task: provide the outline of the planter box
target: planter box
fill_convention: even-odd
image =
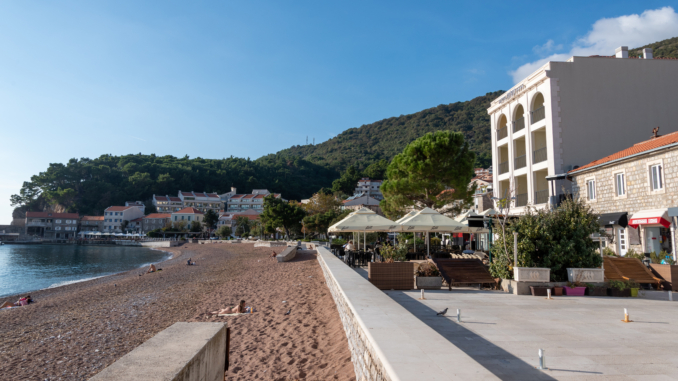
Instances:
[[[614,297],[630,297],[631,295],[631,290],[629,289],[620,290],[615,288],[609,288],[608,291],[608,295]]]
[[[673,265],[651,264],[650,266],[653,273],[657,276],[664,279],[665,282],[662,282],[665,290],[678,291],[678,265]]]
[[[563,295],[563,291],[564,287],[554,287],[553,289],[552,296],[561,296]]]
[[[412,290],[414,287],[414,262],[408,262],[382,263],[372,262],[368,262],[368,279],[374,286],[381,290]]]
[[[537,282],[550,282],[550,268],[534,268],[518,267],[514,267],[514,281]]]
[[[438,290],[442,288],[442,277],[422,277],[416,276],[416,285],[417,289]]]
[[[542,296],[546,297],[547,295],[547,290],[551,288],[550,287],[530,286],[530,288],[532,296]]]
[[[607,288],[605,287],[594,287],[592,288],[587,288],[587,294],[590,296],[608,296]]]
[[[572,283],[578,282],[585,283],[600,283],[604,282],[604,269],[592,268],[567,268],[568,277],[568,281]]]
[[[631,297],[638,297],[638,293],[639,289],[637,288],[632,288],[630,289],[631,295]]]
[[[564,294],[568,296],[584,296],[586,291],[586,287],[564,287]]]

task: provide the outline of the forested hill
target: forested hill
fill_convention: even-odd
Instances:
[[[678,37],[672,38],[650,44],[644,46],[636,49],[629,50],[629,57],[642,57],[642,49],[647,48],[653,48],[653,56],[659,58],[678,58]]]
[[[467,101],[441,105],[412,114],[393,117],[355,128],[351,128],[331,139],[316,145],[294,146],[264,158],[285,157],[298,157],[319,165],[341,171],[354,164],[359,170],[381,159],[389,160],[404,149],[407,144],[429,132],[441,130],[461,131],[478,157],[478,166],[486,167],[491,164],[491,141],[489,116],[486,111],[492,101],[504,92],[496,91]]]

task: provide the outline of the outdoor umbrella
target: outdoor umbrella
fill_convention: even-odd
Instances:
[[[431,232],[468,232],[469,228],[465,225],[448,217],[447,217],[432,209],[427,207],[416,214],[405,220],[400,223],[403,232],[426,232],[427,234]],[[427,253],[430,257],[430,245],[427,241]]]
[[[328,230],[328,232],[375,232],[400,231],[401,227],[400,225],[388,219],[377,214],[373,211],[367,208],[362,208],[333,225]],[[364,241],[364,248],[366,248],[366,244]]]

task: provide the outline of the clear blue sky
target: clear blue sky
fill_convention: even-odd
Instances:
[[[655,19],[643,11],[677,6],[673,3],[649,1],[560,2],[340,1],[226,1],[198,2],[176,1],[147,2],[117,1],[1,1],[0,9],[0,224],[11,222],[10,194],[18,193],[21,184],[53,162],[66,162],[69,158],[134,153],[216,158],[235,156],[256,158],[314,138],[319,143],[346,129],[393,116],[410,113],[441,104],[462,101],[513,85],[516,70],[555,54],[613,46],[620,38],[631,46],[678,35],[662,24],[676,15],[672,8],[654,12]],[[639,30],[616,31],[613,24],[625,25],[634,20]]]

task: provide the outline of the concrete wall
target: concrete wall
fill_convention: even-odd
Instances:
[[[195,381],[223,381],[226,353],[226,323],[190,323],[180,322],[173,325],[161,332],[118,360],[90,379],[92,381]]]
[[[277,262],[285,262],[293,260],[295,258],[297,250],[297,246],[291,246],[293,247],[288,247],[276,256]]]
[[[357,380],[371,381],[422,380],[496,380],[497,378],[473,359],[416,317],[345,264],[324,247],[317,247],[317,257],[326,279],[326,283],[335,301],[346,333]]]

